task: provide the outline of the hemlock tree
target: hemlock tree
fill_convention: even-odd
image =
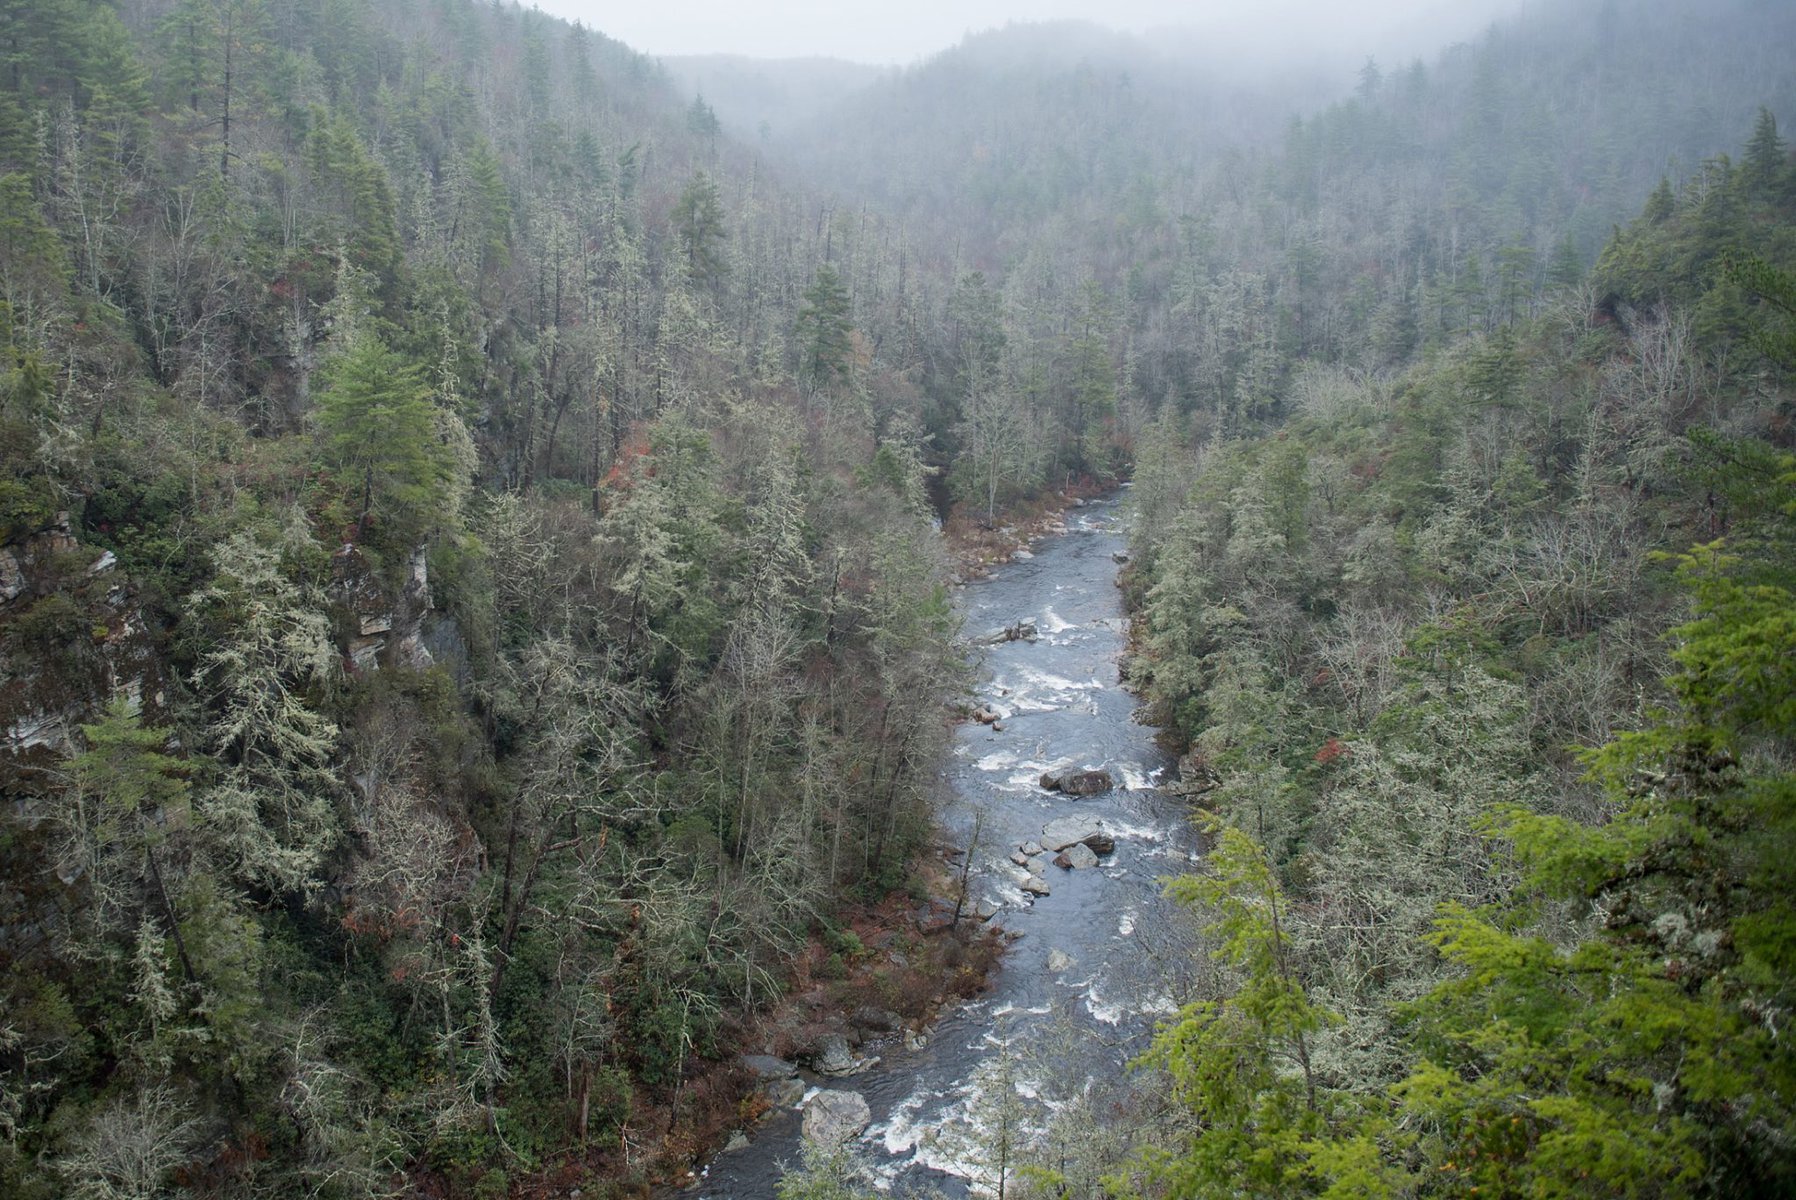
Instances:
[[[678,199],[670,217],[679,237],[688,274],[696,285],[714,286],[728,269],[723,254],[723,243],[727,237],[722,203],[717,186],[704,171],[698,171]]]
[[[275,890],[308,893],[318,885],[317,869],[342,835],[335,803],[341,784],[333,764],[339,729],[316,706],[336,682],[339,664],[319,597],[290,579],[282,568],[280,549],[302,554],[313,546],[302,524],[286,529],[284,548],[269,547],[247,532],[227,540],[214,555],[217,573],[211,585],[188,598],[193,610],[206,624],[208,645],[190,682],[216,699],[205,730],[208,748],[216,755],[221,771],[199,797],[199,805],[235,878]]]
[[[376,519],[391,530],[390,542],[409,548],[421,538],[431,514],[441,511],[441,499],[450,488],[455,457],[440,436],[430,388],[420,369],[389,349],[377,334],[357,329],[341,355],[326,368],[326,384],[316,414],[322,456],[354,491],[355,539],[361,542]]]
[[[1438,1175],[1490,1195],[1787,1195],[1796,1183],[1787,1143],[1796,1122],[1796,1061],[1780,1023],[1796,999],[1796,774],[1788,767],[1796,740],[1796,651],[1796,455],[1758,461],[1751,489],[1771,501],[1764,529],[1693,549],[1678,559],[1678,573],[1694,599],[1695,618],[1675,631],[1674,709],[1589,756],[1618,814],[1600,827],[1513,809],[1500,826],[1526,873],[1525,887],[1500,911],[1445,908],[1432,941],[1461,972],[1414,1008],[1425,1059],[1399,1092],[1404,1107],[1431,1131],[1425,1147]],[[1569,900],[1596,918],[1568,938],[1553,937],[1552,906]]]
[[[801,350],[800,377],[814,392],[822,392],[847,379],[850,370],[852,347],[850,336],[852,329],[849,294],[836,269],[827,263],[819,268],[812,284],[804,293],[804,303],[798,316],[797,335]]]

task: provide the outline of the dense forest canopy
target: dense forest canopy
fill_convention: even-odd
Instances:
[[[1060,24],[989,32],[897,73],[818,64],[657,63],[582,25],[472,0],[0,0],[0,956],[0,1191],[22,1197],[527,1195],[562,1168],[623,1195],[700,1151],[710,1062],[812,962],[836,972],[865,953],[842,914],[915,884],[962,664],[944,541],[1065,488],[1133,481],[1134,681],[1175,749],[1214,846],[1202,875],[1172,885],[1207,940],[1209,968],[1158,1037],[1117,1137],[1066,1120],[1016,1151],[1006,1195],[1776,1195],[1790,1192],[1796,1063],[1790,1057],[1796,530],[1796,167],[1779,124],[1796,118],[1796,8],[1759,2],[1542,5],[1425,61],[1365,64],[1355,80],[1237,81],[1186,48]],[[781,1194],[848,1195],[852,1163],[819,1156]]]

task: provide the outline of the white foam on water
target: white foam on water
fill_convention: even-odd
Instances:
[[[1043,688],[1068,692],[1102,689],[1104,685],[1095,679],[1082,683],[1025,666],[1020,669],[1021,674],[1031,683]]]
[[[1146,790],[1154,786],[1150,776],[1142,772],[1137,764],[1122,764],[1120,768],[1123,777],[1125,788],[1129,790]]]
[[[1052,1006],[1046,1004],[1028,1007],[1020,1007],[1014,1003],[1008,1002],[992,1010],[991,1017],[997,1018],[1019,1013],[1030,1015],[1048,1015],[1053,1011]],[[1006,1041],[999,1044],[1008,1044]]]
[[[883,1146],[887,1154],[896,1156],[911,1153],[926,1131],[914,1119],[924,1103],[935,1095],[925,1089],[919,1089],[900,1101],[886,1121],[869,1129],[865,1137]]]
[[[1169,996],[1162,995],[1149,998],[1137,1010],[1144,1015],[1154,1015],[1169,1016],[1177,1014],[1180,1006]]]
[[[1118,922],[1118,933],[1122,936],[1132,936],[1136,926],[1137,912],[1133,909],[1127,909],[1121,915]]]
[[[1048,634],[1057,634],[1076,627],[1073,623],[1067,622],[1056,613],[1052,607],[1047,607],[1038,623],[1038,627]]]
[[[1112,1026],[1118,1026],[1126,1010],[1120,1003],[1108,1002],[1102,999],[1095,987],[1087,992],[1085,1003],[1088,1011],[1094,1020]]]
[[[1014,750],[1001,750],[989,753],[977,760],[974,765],[977,770],[994,772],[1014,769],[1022,764],[1021,754]]]
[[[1105,817],[1106,828],[1120,841],[1155,843],[1163,842],[1168,837],[1168,830],[1153,826],[1131,824],[1115,818]]]

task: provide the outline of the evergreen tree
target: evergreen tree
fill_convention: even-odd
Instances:
[[[704,171],[698,171],[681,194],[671,214],[671,219],[679,238],[688,275],[697,284],[704,287],[715,287],[727,270],[722,248],[727,235],[721,198],[717,185]]]
[[[800,376],[814,391],[826,392],[848,380],[852,364],[851,319],[849,294],[833,265],[826,263],[819,268],[811,285],[804,293],[804,302],[798,314],[796,337],[801,349]]]
[[[356,540],[361,540],[378,520],[383,544],[408,549],[429,530],[439,510],[438,501],[452,485],[451,473],[456,461],[439,435],[430,389],[422,370],[388,348],[377,333],[360,329],[328,367],[316,416],[320,453],[350,492]]]

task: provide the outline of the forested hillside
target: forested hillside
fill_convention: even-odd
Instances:
[[[728,1051],[733,1022],[777,993],[843,903],[901,885],[921,837],[957,664],[914,421],[874,394],[828,242],[639,57],[602,37],[510,6],[197,0],[172,6],[32,1],[5,6],[0,99],[0,397],[4,403],[4,875],[0,1069],[0,1190],[10,1196],[363,1195],[400,1191],[408,1174],[491,1194],[565,1150],[621,1178],[682,1156],[693,1063]]]
[[[1226,970],[1156,1044],[1178,1112],[1168,1158],[1130,1165],[1160,1186],[1267,1194],[1773,1195],[1788,1192],[1793,1059],[1778,1030],[1796,968],[1789,956],[1792,612],[1791,337],[1796,328],[1796,172],[1767,112],[1737,166],[1719,161],[1679,191],[1664,187],[1604,251],[1589,285],[1394,377],[1313,364],[1299,376],[1294,417],[1272,437],[1195,445],[1170,416],[1141,465],[1133,587],[1143,608],[1138,678],[1185,754],[1184,787],[1209,811],[1217,846],[1209,879],[1179,886],[1200,907]]]
[[[1072,487],[1135,481],[1132,672],[1215,836],[1207,875],[1177,884],[1214,950],[1109,1138],[1068,1123],[1015,1150],[1009,1195],[1769,1195],[1790,1192],[1790,782],[1796,170],[1776,119],[1796,112],[1796,9],[1763,3],[1543,6],[1424,63],[1367,65],[1356,81],[1223,79],[1183,51],[1079,26],[1012,27],[874,81],[804,63],[702,93],[605,35],[511,5],[459,0],[0,0],[0,957],[0,1192],[21,1197],[504,1195],[564,1184],[631,1195],[693,1155],[736,1098],[704,1072],[780,994],[862,958],[847,911],[914,887],[962,663],[945,541]],[[943,987],[918,956],[887,999],[914,1008]],[[833,1165],[786,1190],[841,1196]],[[733,134],[733,105],[782,115]]]

